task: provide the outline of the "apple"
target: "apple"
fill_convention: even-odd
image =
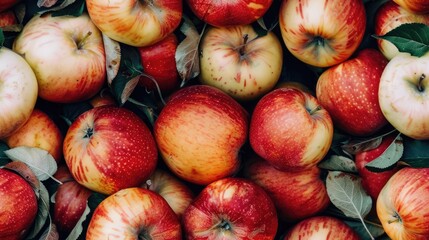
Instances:
[[[275,86],[276,90],[278,88],[295,88],[301,90],[310,94],[314,96],[316,96],[314,91],[310,90],[310,88],[306,85],[300,82],[296,81],[279,81]]]
[[[275,86],[279,79],[282,70],[283,58],[282,46],[278,38],[273,32],[269,32],[264,36],[260,37],[251,25],[237,25],[239,26],[221,27],[211,27],[205,32],[200,44],[200,73],[199,78],[201,83],[219,88],[236,99],[244,101],[255,99],[265,94]]]
[[[98,94],[94,96],[90,99],[89,100],[90,105],[94,108],[96,107],[107,106],[118,106],[118,105],[114,97],[111,92],[101,90]]]
[[[36,77],[33,71],[27,62],[19,55],[6,47],[2,47],[0,50],[0,102],[0,139],[7,137],[24,125],[27,120],[29,119],[37,101],[38,93],[38,85]]]
[[[328,216],[315,216],[303,220],[298,223],[291,228],[287,233],[284,238],[284,240],[305,239],[325,239],[348,240],[359,240],[360,238],[358,234],[350,227],[342,221],[336,218]]]
[[[81,114],[70,126],[65,136],[63,147],[64,159],[71,173],[78,183],[93,191],[108,195],[112,194],[123,188],[138,186],[148,179],[156,167],[158,155],[156,144],[149,128],[141,118],[130,110],[120,107],[108,106],[91,109]]]
[[[2,28],[4,32],[4,30],[3,28],[17,24],[18,24],[18,21],[15,15],[14,11],[9,9],[9,10],[0,11],[0,28]]]
[[[2,12],[6,10],[10,9],[15,5],[21,1],[22,0],[2,0],[1,4],[0,5],[0,12]]]
[[[429,180],[429,168],[415,168],[405,167],[400,170],[391,177],[381,191],[376,204],[377,215],[387,235],[392,239],[419,239],[421,240],[428,239],[429,233]]]
[[[272,201],[266,192],[259,186],[253,182],[247,179],[235,178],[230,177],[218,180],[206,186],[189,206],[186,210],[183,216],[183,226],[186,238],[187,239],[274,239],[278,226],[278,222],[276,210]]]
[[[116,0],[112,1],[98,0],[86,0],[87,10],[94,24],[108,37],[119,42],[136,47],[142,47],[149,46],[158,42],[174,32],[181,22],[183,8],[181,0]]]
[[[263,96],[257,103],[253,111],[250,122],[249,137],[251,147],[257,154],[278,169],[282,171],[301,171],[312,167],[322,160],[329,150],[333,137],[333,124],[329,113],[320,105],[318,100],[310,94],[295,88],[280,88],[272,91]]]
[[[152,191],[141,188],[135,187],[123,189],[113,194],[106,198],[98,205],[94,211],[86,233],[86,240],[103,239],[142,239],[165,240],[181,240],[181,227],[180,222],[176,215],[165,200],[158,194]]]
[[[320,103],[330,114],[336,127],[351,135],[358,136],[367,136],[375,133],[387,124],[387,122],[380,108],[378,97],[378,91],[380,82],[380,78],[388,61],[378,50],[368,48],[357,52],[356,56],[337,65],[329,68],[319,76],[316,86],[316,96]]]
[[[254,22],[258,19],[262,17],[268,10],[272,4],[273,0],[253,0],[231,1],[223,1],[201,0],[187,0],[186,2],[192,11],[198,18],[207,23],[214,26],[221,26],[244,25],[250,24]]]
[[[320,213],[327,208],[330,203],[329,197],[327,193],[325,185],[321,178],[321,171],[317,166],[298,172],[292,172],[280,171],[259,157],[254,157],[250,163],[246,164],[244,171],[245,177],[252,180],[266,191],[273,201],[276,207],[280,219],[286,222],[295,222],[315,215]]]
[[[218,89],[207,85],[192,85],[180,89],[171,95],[166,104],[161,111],[154,124],[154,136],[162,158],[170,170],[183,180],[196,184],[205,185],[225,177],[231,176],[239,171],[240,163],[240,150],[247,140],[248,124],[248,114],[244,108],[230,96]]]
[[[332,1],[324,0],[310,0],[306,1],[294,0],[282,1],[279,11],[279,23],[281,35],[288,50],[298,59],[307,64],[318,67],[327,67],[335,65],[344,61],[350,57],[356,50],[362,41],[365,32],[366,22],[366,14],[363,1],[359,0],[336,0]]]
[[[410,11],[417,13],[429,13],[429,2],[426,1],[428,0],[392,0],[396,3],[402,7]]]
[[[429,26],[429,13],[425,14],[419,14],[411,12],[400,6],[393,1],[386,1],[378,10],[375,16],[375,27],[374,34],[380,36],[385,35],[385,34],[399,26],[406,23],[423,23]],[[395,45],[388,41],[383,39],[377,38],[377,45],[379,49],[388,60],[390,60],[400,52]]]
[[[38,201],[35,193],[31,185],[22,177],[16,173],[6,169],[0,168],[0,224],[0,239],[8,240],[19,239],[24,239],[29,230],[33,224],[38,210]]]
[[[400,53],[391,59],[385,68],[381,76],[378,94],[379,104],[383,114],[389,123],[404,135],[418,140],[429,139],[429,110],[429,99],[428,95],[429,75],[429,53],[421,57],[412,56],[408,53]]]
[[[22,55],[35,72],[39,86],[39,97],[48,101],[62,103],[68,103],[86,100],[95,95],[101,88],[105,82],[106,72],[106,67],[104,47],[101,33],[93,23],[87,14],[83,14],[78,17],[70,16],[57,16],[55,17],[50,14],[34,15],[14,41],[13,46],[13,50]]]
[[[57,125],[49,115],[43,111],[37,108],[34,108],[29,118],[23,126],[9,136],[5,138],[5,143],[11,148],[22,146],[35,147],[43,149],[53,156],[57,163],[61,162],[63,154],[62,150],[62,146],[64,137],[61,131]]]

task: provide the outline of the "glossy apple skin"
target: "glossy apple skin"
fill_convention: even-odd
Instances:
[[[10,10],[6,10],[4,11],[0,11],[0,28],[5,28],[3,27],[11,26],[17,24],[18,24],[18,22],[15,15],[14,11]],[[4,29],[3,30],[4,32]]]
[[[200,50],[200,66],[201,72],[199,78],[202,84],[210,85],[219,88],[236,99],[244,101],[256,99],[266,93],[273,88],[278,81],[281,73],[283,61],[283,52],[281,44],[277,36],[272,31],[262,37],[256,38],[257,34],[251,25],[241,25],[237,26],[214,28],[209,28],[205,33],[201,41]],[[247,34],[248,39],[244,40]]]
[[[316,86],[316,95],[321,104],[330,114],[334,122],[335,126],[347,133],[356,136],[367,136],[375,133],[387,124],[387,122],[380,108],[378,100],[378,91],[380,82],[380,78],[388,61],[377,49],[365,49],[357,53],[356,57],[343,62],[324,71],[318,79]]]
[[[3,46],[0,50],[0,82],[1,86],[0,93],[0,140],[10,135],[24,125],[27,120],[29,119],[37,101],[38,91],[37,79],[29,64],[20,56],[11,50]]]
[[[311,0],[307,1],[293,0],[282,1],[279,12],[279,23],[281,34],[286,46],[293,55],[303,62],[313,66],[322,67],[329,67],[344,61],[350,57],[355,51],[363,39],[366,23],[366,15],[364,5],[361,0],[336,0],[332,1],[324,0]]]
[[[264,15],[272,4],[273,0],[254,0],[232,1],[224,0],[220,1],[202,0],[187,0],[186,3],[188,4],[192,11],[198,18],[211,25],[220,27],[221,26],[244,25],[249,24],[255,21]]]
[[[94,108],[83,113],[71,124],[64,139],[63,150],[65,161],[76,181],[93,191],[109,195],[123,188],[139,186],[146,180],[155,169],[158,155],[155,141],[150,130],[146,125],[144,121],[131,111],[122,107],[107,106]]]
[[[374,32],[376,35],[381,36],[394,29],[402,24],[409,23],[423,23],[429,26],[429,13],[425,14],[418,14],[411,12],[400,6],[393,1],[388,1],[380,7],[377,12],[375,16],[375,28]],[[377,45],[379,49],[388,60],[390,60],[400,52],[397,47],[390,42],[386,40],[381,39],[377,39]]]
[[[16,4],[22,0],[2,0],[1,4],[0,5],[0,12],[2,12],[11,8]]]
[[[428,2],[425,0],[392,0],[396,3],[402,7],[406,9],[415,13],[429,13],[429,2]]]
[[[136,239],[171,240],[181,240],[181,226],[179,220],[174,212],[163,198],[158,194],[148,189],[138,188],[127,188],[119,191],[103,200],[96,208],[90,221],[86,235],[86,240],[111,239],[131,240]]]
[[[278,169],[284,171],[299,171],[313,167],[322,160],[329,150],[333,136],[333,124],[330,115],[325,109],[321,107],[317,99],[313,96],[301,90],[294,88],[280,88],[270,92],[262,97],[256,105],[252,114],[251,119],[249,133],[250,144],[253,150],[261,157]]]
[[[283,240],[308,239],[344,240],[359,240],[360,238],[358,234],[351,228],[345,223],[340,220],[333,217],[325,216],[314,216],[301,221],[294,226],[286,235]]]
[[[263,189],[251,181],[246,179],[236,178],[225,178],[214,182],[205,187],[186,210],[183,217],[183,225],[186,239],[273,239],[276,234],[278,226],[278,221],[275,207],[271,199]]]
[[[424,240],[429,239],[429,180],[429,168],[416,169],[407,167],[400,170],[392,176],[383,188],[378,198],[376,207],[378,216],[382,224],[385,231],[390,238],[394,240],[399,239],[409,239]]]
[[[137,0],[115,0],[111,1],[99,0],[87,0],[86,4],[88,12],[92,20],[99,29],[111,39],[136,47],[140,47],[149,46],[163,39],[173,32],[179,25],[181,20],[183,7],[182,0],[145,0],[141,1]]]
[[[54,17],[48,14],[43,16],[37,15],[33,16],[14,41],[13,46],[13,50],[22,55],[30,65],[34,71],[38,80],[39,90],[39,97],[48,101],[59,103],[65,103],[76,102],[86,100],[97,94],[105,82],[106,72],[106,64],[104,48],[101,33],[93,23],[86,13],[78,17],[66,16]]]
[[[244,171],[246,178],[250,179],[263,188],[268,194],[273,201],[277,209],[278,213],[280,219],[286,222],[295,222],[315,215],[326,209],[330,202],[324,182],[320,179],[320,169],[316,166],[309,169],[297,172],[293,172],[279,171],[261,158],[254,158],[252,162],[246,166]]]
[[[4,169],[0,169],[0,239],[9,240],[23,239],[28,232],[34,221],[38,210],[38,205],[36,196],[34,191],[30,184],[23,178],[19,175],[11,171]]]
[[[171,171],[182,179],[197,184],[206,185],[214,181],[234,174],[239,170],[240,162],[239,151],[247,140],[248,124],[248,114],[242,106],[230,96],[218,89],[204,85],[192,85],[179,90],[172,95],[160,113],[154,124],[154,134],[161,156]]]

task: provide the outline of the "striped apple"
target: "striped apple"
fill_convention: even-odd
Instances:
[[[429,13],[429,2],[426,0],[392,0],[396,3],[406,9],[413,12],[418,13]]]

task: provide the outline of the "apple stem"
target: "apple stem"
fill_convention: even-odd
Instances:
[[[228,221],[226,221],[222,219],[223,220],[219,223],[218,227],[222,229],[222,230],[226,230],[227,231],[231,230],[231,226]]]
[[[424,87],[422,85],[422,81],[426,78],[425,74],[422,74],[419,79],[419,82],[417,86],[418,90],[418,91],[422,92],[424,91]]]
[[[79,50],[80,49],[81,49],[85,43],[85,42],[88,38],[88,37],[92,35],[92,32],[90,31],[88,31],[86,35],[79,41],[78,42],[77,46]]]
[[[400,222],[402,222],[402,220],[398,213],[396,211],[393,217],[395,218],[392,220],[388,220],[388,224]]]
[[[244,52],[244,48],[248,42],[249,37],[248,34],[244,34],[243,37],[243,44],[240,45],[235,48],[236,49],[238,49],[240,55],[244,55],[245,54]]]
[[[318,106],[310,110],[309,109],[309,114],[312,115],[316,112],[316,111],[321,110],[322,107],[319,105]]]

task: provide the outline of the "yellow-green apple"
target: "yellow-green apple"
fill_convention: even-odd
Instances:
[[[144,47],[139,47],[138,49],[145,74],[153,77],[162,93],[168,94],[179,88],[180,83],[179,76],[176,65],[175,55],[178,44],[178,40],[175,34],[173,33],[162,40],[152,45]],[[157,89],[156,84],[148,76],[141,76],[139,80],[139,85],[144,87],[148,90],[152,91]]]
[[[320,105],[318,100],[310,94],[295,88],[280,88],[272,91],[262,97],[257,103],[253,111],[250,122],[249,137],[251,147],[256,153],[271,164],[276,168],[283,171],[299,171],[313,167],[324,158],[330,147],[333,136],[333,122],[328,112]]]
[[[396,166],[392,169],[381,172],[373,172],[369,170],[364,166],[374,160],[384,153],[391,144],[395,144],[394,141],[396,140],[397,134],[393,133],[383,137],[381,143],[376,147],[372,149],[358,152],[354,155],[357,170],[362,180],[362,186],[366,192],[370,195],[373,200],[373,203],[375,203],[381,190],[393,174],[397,172],[400,169]]]
[[[58,126],[48,114],[38,108],[34,108],[29,118],[23,126],[9,136],[4,139],[7,145],[11,148],[22,146],[35,147],[43,149],[47,151],[59,164],[62,160],[63,152],[62,146],[64,137],[61,131]]]
[[[429,53],[421,57],[412,56],[408,53],[400,53],[390,60],[382,73],[379,86],[378,97],[381,110],[388,122],[400,132],[409,137],[420,140],[425,139],[429,139],[429,111],[426,110],[429,109]]]
[[[241,100],[251,100],[259,97],[266,93],[273,88],[278,81],[282,70],[283,58],[282,46],[278,38],[273,32],[269,32],[264,36],[258,36],[256,32],[251,25],[237,25],[239,26],[221,27],[213,27],[208,29],[205,33],[201,41],[200,48],[200,73],[199,78],[201,83],[219,88],[236,99]]]
[[[402,7],[410,11],[417,13],[429,13],[429,2],[426,0],[392,0],[396,3]]]
[[[13,10],[7,10],[3,11],[0,11],[0,28],[3,28],[17,24],[18,24],[18,21]]]
[[[99,29],[108,37],[119,42],[136,47],[142,47],[151,45],[163,39],[176,30],[181,21],[183,8],[182,4],[182,0],[115,0],[111,1],[99,0],[87,0],[86,4],[88,12],[92,20]]]
[[[314,216],[301,221],[295,225],[288,231],[283,240],[308,239],[324,239],[347,240],[359,240],[361,239],[357,233],[350,227],[344,222],[336,218],[328,216]]]
[[[192,85],[180,89],[171,95],[166,104],[161,111],[154,124],[154,135],[162,158],[171,171],[180,178],[195,184],[206,185],[214,181],[237,173],[240,166],[240,157],[239,153],[241,148],[247,140],[248,124],[248,113],[240,104],[227,94],[216,88],[204,85]]]
[[[24,239],[29,230],[33,224],[38,210],[38,201],[35,193],[31,185],[23,177],[12,171],[6,169],[0,168],[0,239],[5,240],[11,240]]]
[[[123,188],[139,186],[152,174],[156,167],[158,154],[156,144],[150,130],[144,121],[136,114],[130,110],[122,107],[110,106],[104,106],[91,109],[81,114],[70,126],[66,134],[63,145],[63,152],[65,161],[76,181],[93,191],[109,195]]]
[[[180,222],[173,210],[169,206],[165,199],[155,192],[142,188],[135,187],[123,189],[111,195],[102,201],[95,209],[89,224],[86,234],[86,240],[92,240],[107,239],[111,240],[118,239],[141,239],[164,240],[180,240],[182,232]]]
[[[15,5],[21,1],[22,0],[2,0],[2,1],[0,5],[0,12],[7,10],[11,8]]]
[[[30,117],[36,103],[38,95],[38,85],[36,77],[33,71],[27,62],[19,55],[6,47],[2,47],[0,50],[0,94],[0,139],[3,139],[22,127]]]
[[[172,209],[180,219],[181,219],[184,212],[194,198],[194,194],[190,187],[186,183],[170,173],[168,171],[157,168],[145,183],[140,187],[143,187],[158,193],[166,200]]]
[[[207,23],[214,26],[221,26],[244,25],[252,23],[263,16],[268,10],[272,4],[273,0],[253,0],[231,1],[223,1],[201,0],[187,0],[186,2],[192,11],[198,18]]]
[[[415,168],[405,167],[400,170],[391,177],[381,191],[376,204],[377,215],[387,235],[393,240],[406,239],[425,240],[429,239],[429,180],[429,168]]]
[[[320,213],[328,207],[330,200],[325,185],[320,176],[321,172],[319,168],[315,166],[307,170],[296,172],[281,171],[275,168],[266,161],[258,157],[251,160],[245,167],[244,172],[245,177],[252,180],[266,191],[273,201],[276,207],[280,219],[286,222],[293,222],[313,216]]]
[[[216,181],[208,185],[199,193],[195,199],[186,210],[183,216],[182,223],[186,239],[256,239],[260,240],[269,239],[274,239],[278,228],[278,220],[276,210],[272,201],[266,192],[259,186],[253,182],[247,179],[237,178],[225,178]]]
[[[22,55],[30,65],[36,74],[39,86],[39,97],[48,101],[63,103],[77,102],[89,99],[99,91],[105,82],[106,72],[106,67],[104,47],[101,33],[93,23],[86,13],[77,17],[71,16],[57,16],[55,17],[50,14],[38,15],[32,17],[15,40],[13,44],[13,50]]]
[[[425,14],[419,14],[411,12],[400,6],[393,1],[386,1],[378,10],[375,16],[375,26],[374,33],[379,36],[384,35],[390,31],[403,24],[410,23],[423,23],[429,26],[429,13]],[[377,45],[379,49],[388,60],[392,59],[395,56],[400,52],[395,45],[387,40],[377,38]]]
[[[319,76],[316,86],[316,96],[320,103],[330,114],[336,127],[351,135],[358,136],[367,136],[375,133],[387,124],[387,122],[380,108],[378,97],[378,91],[380,82],[380,78],[388,61],[378,50],[368,48],[358,52],[356,56],[337,65],[329,68]]]
[[[366,22],[366,15],[363,1],[359,0],[336,0],[332,1],[324,0],[310,0],[306,1],[294,0],[286,0],[281,3],[279,14],[279,23],[282,37],[287,48],[293,55],[303,62],[313,66],[322,67],[329,67],[344,61],[352,55],[361,43],[365,32]]]

